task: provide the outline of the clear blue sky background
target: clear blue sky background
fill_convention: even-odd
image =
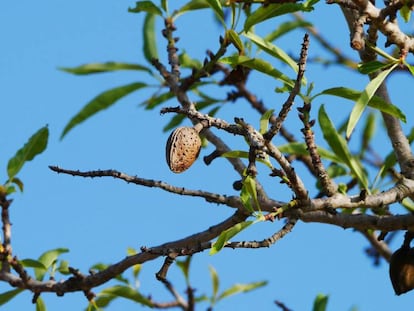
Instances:
[[[59,0],[3,2],[0,6],[1,51],[0,70],[2,120],[0,124],[0,161],[3,167],[1,175],[5,181],[7,162],[37,129],[48,124],[51,134],[47,151],[27,165],[19,175],[25,185],[24,194],[15,194],[12,212],[14,253],[21,258],[36,258],[44,251],[58,247],[67,247],[71,251],[61,257],[86,274],[89,267],[98,262],[113,263],[123,258],[128,247],[153,246],[203,230],[229,216],[233,211],[223,206],[211,205],[198,198],[180,197],[157,190],[140,187],[109,178],[92,180],[54,174],[47,168],[48,164],[78,170],[115,169],[133,175],[165,181],[174,185],[226,194],[235,194],[231,184],[238,178],[224,159],[218,159],[208,168],[200,160],[186,173],[177,176],[169,171],[164,158],[164,148],[168,134],[161,130],[172,116],[160,116],[159,110],[145,111],[138,105],[151,93],[143,91],[137,92],[73,130],[62,142],[59,137],[68,120],[96,95],[107,89],[136,81],[146,81],[140,72],[124,72],[78,77],[56,70],[61,66],[74,66],[91,62],[119,61],[145,64],[142,52],[142,15],[126,13],[128,6],[133,7],[135,1],[65,1]],[[368,243],[357,233],[331,226],[299,223],[292,233],[269,249],[255,250],[225,250],[215,256],[209,256],[207,252],[194,256],[191,280],[198,293],[211,294],[208,266],[213,265],[221,277],[221,291],[233,284],[269,280],[268,286],[255,292],[232,297],[218,304],[216,310],[277,310],[273,300],[280,300],[293,310],[311,310],[314,297],[319,293],[330,295],[329,310],[350,310],[354,305],[360,310],[407,310],[414,306],[412,292],[399,297],[394,295],[388,275],[388,267],[384,262],[376,269],[363,252]],[[176,22],[179,46],[195,57],[203,58],[205,50],[217,48],[219,29],[209,13],[204,12],[191,16],[184,16]],[[356,59],[356,54],[349,48],[347,28],[338,8],[321,2],[309,17],[331,42]],[[316,83],[316,90],[343,85],[361,90],[367,82],[366,77],[343,69],[309,65],[307,73],[308,80]],[[141,293],[151,295],[156,301],[167,301],[171,298],[154,276],[162,264],[162,258],[144,265],[140,280]],[[413,83],[412,78],[398,73],[390,79],[393,100],[407,115],[407,130],[413,122],[411,100],[398,94]],[[271,92],[279,83],[268,78],[252,77],[250,84],[269,107],[278,108],[286,96]],[[83,310],[88,303],[81,292],[58,298],[51,294],[42,295],[49,310]],[[334,120],[341,122],[352,106],[344,101],[326,97],[319,100],[313,112],[315,117],[320,104],[325,103]],[[260,116],[251,111],[244,102],[224,107],[219,116],[232,122],[234,113],[257,125]],[[279,229],[281,224],[277,222],[257,225],[239,238],[262,240]],[[262,169],[261,174],[275,199],[288,200],[291,195],[282,184],[266,178],[267,172]],[[303,33],[299,32],[276,42],[280,46],[296,56],[299,50]],[[33,310],[30,293],[23,293],[10,304],[3,306],[2,310]],[[184,284],[177,267],[172,267],[169,276],[180,292],[184,291]],[[139,305],[118,301],[107,310],[141,310]],[[378,153],[384,153],[390,145],[379,134],[376,138]],[[243,146],[242,140],[225,134],[224,138],[234,148]],[[323,50],[312,40],[310,57],[320,56]],[[292,131],[301,138],[294,111],[290,119]],[[276,27],[277,20],[257,28],[264,31]],[[165,56],[164,41],[159,36],[160,56]],[[10,290],[9,286],[0,283],[0,292]],[[314,181],[305,178],[305,183],[312,188]],[[210,147],[202,151],[201,157],[212,151]],[[398,248],[401,235],[391,247]],[[287,67],[280,68],[292,76]],[[412,23],[406,26],[412,30]]]

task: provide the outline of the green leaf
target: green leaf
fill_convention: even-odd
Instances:
[[[251,225],[254,221],[245,221],[240,223],[239,223],[232,227],[222,232],[216,241],[214,242],[210,251],[210,255],[213,255],[219,252],[225,245],[229,240],[237,234]]]
[[[373,79],[369,82],[365,89],[361,94],[351,112],[348,123],[346,133],[346,137],[349,138],[354,130],[357,123],[362,115],[363,112],[371,99],[379,87],[385,79],[398,64],[396,63],[388,69],[381,72]]]
[[[297,29],[298,28],[304,28],[313,26],[312,23],[305,21],[300,20],[296,20],[294,21],[290,21],[282,23],[272,32],[264,37],[265,42],[266,41],[271,42],[280,37],[288,33],[293,30]]]
[[[92,116],[97,113],[103,110],[108,108],[120,99],[133,92],[137,90],[147,86],[146,84],[137,82],[133,83],[108,90],[102,93],[89,102],[86,106],[83,107],[81,111],[76,114],[69,122],[65,127],[61,135],[61,139],[73,128]]]
[[[123,70],[132,70],[145,71],[149,73],[152,73],[151,69],[147,67],[137,64],[126,63],[116,62],[108,62],[104,63],[92,63],[86,64],[71,68],[67,67],[60,67],[59,69],[66,72],[78,75],[85,75],[92,74],[109,72]]]
[[[14,289],[0,294],[0,306],[5,304],[15,297],[15,296],[24,291],[23,289]]]
[[[151,14],[158,15],[162,16],[162,12],[157,5],[156,5],[150,1],[137,1],[136,4],[135,8],[128,8],[128,12],[135,13],[146,12]]]
[[[293,142],[294,143],[290,143],[283,145],[279,145],[277,148],[283,153],[291,154],[302,155],[306,156],[309,155],[306,144],[305,143]],[[333,153],[323,148],[319,147],[318,146],[317,150],[320,156],[335,163],[343,163],[342,159],[338,157]]]
[[[261,72],[277,79],[283,82],[292,88],[294,86],[294,82],[288,77],[278,70],[273,67],[270,63],[262,59],[256,58],[250,58],[246,56],[240,55],[225,57],[218,60],[222,63],[229,64],[233,67],[236,67],[237,65],[241,65]]]
[[[238,150],[234,150],[232,151],[226,152],[221,155],[221,157],[230,158],[244,158],[248,159],[249,157],[249,153],[245,151]],[[260,163],[264,164],[270,168],[274,168],[273,167],[269,160],[264,159],[260,158],[255,159]],[[253,210],[250,211],[253,212]]]
[[[232,286],[226,290],[219,296],[218,300],[221,300],[232,295],[238,294],[241,293],[245,293],[256,289],[260,287],[266,286],[268,282],[266,281],[259,281],[261,282],[256,282],[245,284],[236,284]]]
[[[376,115],[372,112],[371,112],[366,119],[365,125],[363,130],[361,142],[361,154],[363,154],[366,150],[370,142],[376,131],[376,123],[377,125],[376,119]]]
[[[369,74],[377,71],[387,67],[389,66],[389,63],[385,63],[378,61],[369,61],[371,62],[362,63],[358,64],[358,71],[363,74]]]
[[[220,0],[206,0],[206,1],[210,7],[211,7],[218,18],[225,28],[224,14]]]
[[[275,4],[271,4],[266,6],[262,6],[254,12],[248,16],[245,22],[244,27],[244,31],[248,31],[251,27],[259,23],[271,18],[289,13],[300,11],[308,12],[313,10],[313,5],[320,0],[314,1],[308,1],[304,3],[293,3]]]
[[[153,96],[143,102],[141,105],[145,106],[146,111],[147,110],[150,110],[158,106],[172,98],[175,97],[173,93],[169,91],[164,93],[158,94],[158,93],[153,95]]]
[[[243,43],[240,38],[238,34],[232,29],[228,29],[226,32],[226,37],[236,48],[239,52],[240,54],[244,54],[244,47]]]
[[[325,110],[323,104],[319,111],[319,123],[325,139],[333,151],[351,170],[357,178],[363,187],[363,188],[368,189],[368,182],[367,177],[363,169],[361,164],[353,158],[348,148],[347,144],[345,140],[336,130],[332,122],[329,118]]]
[[[330,298],[326,295],[320,294],[318,294],[314,300],[313,311],[326,311],[327,304],[328,302],[328,298]]]
[[[11,180],[10,181],[10,182],[18,186],[19,189],[22,193],[24,189],[24,185],[23,183],[19,178],[15,177]]]
[[[374,95],[368,103],[368,106],[398,118],[404,122],[406,122],[406,117],[402,111],[398,107],[387,102],[378,96]],[[331,95],[340,97],[354,101],[357,101],[360,96],[362,92],[348,88],[342,87],[335,87],[333,88],[327,89],[313,97],[314,98],[321,95]]]
[[[377,46],[376,45],[372,45],[369,41],[366,41],[366,43],[367,47],[368,47],[374,51],[379,55],[387,59],[393,63],[398,63],[399,61],[400,60],[390,55],[381,49]]]
[[[294,60],[284,51],[283,50],[272,43],[251,32],[244,32],[243,35],[244,36],[248,38],[261,49],[268,54],[280,60],[285,63],[289,66],[297,73],[298,71],[298,66],[295,60]]]
[[[184,259],[186,260],[177,260],[176,263],[184,275],[187,285],[190,285],[189,279],[190,267],[192,256],[188,256]]]
[[[147,298],[134,289],[128,286],[116,285],[115,286],[107,288],[103,290],[102,290],[101,294],[108,295],[110,295],[118,297],[122,297],[133,301],[149,307],[153,307],[153,305],[151,301]]]
[[[43,263],[37,260],[31,259],[24,259],[20,261],[20,265],[21,263],[23,267],[28,268],[34,268],[47,269]]]
[[[92,301],[90,301],[88,306],[88,310],[102,310],[96,308],[103,308],[109,305],[111,302],[119,297],[111,295],[103,295],[100,293],[98,293],[96,298]]]
[[[156,36],[155,27],[156,15],[150,13],[145,16],[143,28],[143,51],[145,59],[151,64],[152,64],[153,59],[158,59],[157,44],[157,40]]]
[[[256,208],[260,210],[260,207],[257,195],[256,183],[255,178],[249,175],[247,175],[243,181],[243,187],[246,187],[246,189],[250,195],[253,200],[255,204]]]
[[[37,297],[36,302],[36,311],[47,311],[46,306],[42,298],[43,297]]]
[[[260,133],[263,134],[267,132],[269,123],[269,120],[272,116],[274,112],[274,109],[269,109],[271,110],[267,110],[261,117],[260,122]]]
[[[213,296],[212,294],[213,300],[213,304],[215,303],[218,295],[219,285],[220,284],[218,275],[216,270],[211,266],[209,266],[210,275],[212,282]]]
[[[47,270],[54,264],[55,264],[58,258],[61,254],[69,252],[70,251],[66,248],[57,248],[44,252],[38,259],[38,261],[43,264],[44,268],[35,268],[34,270],[36,278],[36,279],[40,281],[43,280],[44,276],[45,275]]]
[[[198,69],[202,68],[202,65],[200,61],[196,59],[192,59],[186,52],[184,52],[180,54],[179,57],[180,66],[184,68],[194,68]]]
[[[410,73],[414,76],[414,66],[413,66],[409,64],[408,64],[406,60],[403,61],[403,62],[405,66],[409,69]]]
[[[179,9],[173,13],[174,18],[179,18],[177,17],[189,11],[197,10],[201,9],[205,9],[209,7],[209,6],[206,1],[207,0],[193,0],[191,1],[190,1],[184,5]]]
[[[401,16],[407,24],[410,20],[411,16],[411,8],[406,4],[404,4],[400,10],[399,11],[399,12]]]
[[[32,160],[37,155],[43,152],[46,148],[48,140],[49,132],[48,127],[46,126],[39,129],[36,133],[32,135],[24,146],[16,152],[16,153],[8,162],[7,170],[9,179],[9,181],[12,181],[22,168],[25,163]]]

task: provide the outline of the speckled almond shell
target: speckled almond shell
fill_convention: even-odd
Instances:
[[[199,154],[201,146],[201,140],[197,132],[194,128],[190,127],[179,127],[172,132],[169,137],[167,142],[166,149],[166,157],[167,163],[171,171],[175,173],[180,173],[188,169],[194,162],[197,158]]]

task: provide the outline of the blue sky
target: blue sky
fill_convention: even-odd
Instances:
[[[165,181],[174,185],[226,194],[236,194],[231,185],[238,178],[223,158],[206,167],[200,160],[188,171],[179,175],[172,174],[165,163],[164,148],[168,135],[161,130],[172,116],[159,114],[159,110],[146,111],[138,105],[151,93],[142,91],[133,94],[73,130],[60,142],[59,137],[66,123],[91,99],[104,90],[136,81],[145,82],[146,77],[139,72],[124,72],[78,77],[59,71],[58,67],[69,67],[91,62],[121,61],[146,64],[142,53],[142,16],[128,13],[126,8],[134,6],[134,1],[25,1],[0,3],[0,25],[2,42],[0,81],[2,88],[2,120],[0,124],[0,162],[3,166],[2,179],[6,179],[6,163],[36,130],[47,124],[50,131],[49,145],[45,153],[26,165],[19,175],[25,185],[24,193],[14,195],[12,211],[14,253],[21,258],[36,258],[44,251],[58,247],[68,247],[70,252],[61,256],[85,273],[96,262],[113,263],[125,257],[127,247],[153,246],[203,230],[229,216],[233,211],[223,206],[211,205],[200,199],[175,196],[156,189],[143,188],[109,178],[92,180],[54,174],[47,168],[48,164],[78,170],[115,169],[132,175]],[[398,297],[394,295],[388,276],[388,267],[384,263],[377,269],[363,253],[367,243],[358,233],[331,226],[299,223],[292,233],[269,249],[253,250],[225,250],[217,255],[197,254],[193,260],[192,283],[199,293],[211,294],[208,266],[214,266],[221,279],[221,291],[233,284],[269,280],[268,286],[255,292],[232,297],[218,304],[216,310],[252,310],[277,310],[272,301],[280,300],[293,310],[310,310],[315,296],[319,293],[330,295],[329,310],[350,310],[353,305],[360,310],[404,310],[413,305],[412,292]],[[217,48],[219,28],[210,14],[183,15],[177,22],[179,46],[195,57],[204,58],[205,50]],[[338,8],[321,2],[309,17],[327,38],[356,60],[356,54],[349,48],[347,30]],[[317,90],[341,85],[363,90],[367,77],[339,68],[309,65],[306,73],[309,81],[314,81]],[[160,301],[172,299],[154,276],[162,264],[162,259],[144,264],[140,281],[140,291]],[[248,81],[257,94],[271,107],[278,108],[286,96],[272,92],[279,82],[255,76]],[[42,295],[49,310],[83,310],[88,303],[81,292],[58,298],[51,294]],[[412,123],[410,101],[399,94],[412,83],[407,75],[397,74],[390,79],[392,100],[407,114],[407,130]],[[243,103],[227,104],[218,115],[231,122],[236,114],[257,125],[260,117]],[[239,239],[260,240],[280,229],[281,223],[263,223],[242,234]],[[325,103],[334,120],[340,122],[352,106],[339,100],[325,97],[316,104]],[[276,44],[295,56],[299,51],[303,32],[280,39]],[[287,200],[292,196],[285,188],[267,177],[264,169],[260,175],[276,199]],[[31,295],[26,292],[4,307],[5,310],[32,310]],[[184,291],[184,283],[177,268],[172,267],[169,275],[180,291]],[[126,302],[117,302],[107,310],[141,310],[139,306]],[[234,148],[243,146],[242,139],[224,134],[224,139]],[[380,135],[381,129],[376,139],[379,154],[386,152],[388,145]],[[317,42],[311,41],[310,56],[324,55]],[[160,59],[165,63],[164,43],[159,36]],[[295,131],[298,124],[293,112],[288,124]],[[10,290],[9,286],[0,283],[0,292]],[[201,156],[208,155],[212,148],[202,149]],[[269,24],[257,28],[263,31],[274,26]],[[307,186],[314,186],[313,180],[304,179]],[[280,65],[280,69],[289,73],[289,69]],[[395,249],[399,246],[399,241],[391,246]],[[298,129],[295,136],[302,137]]]

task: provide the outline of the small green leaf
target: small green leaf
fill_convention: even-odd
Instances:
[[[92,63],[86,64],[71,68],[67,67],[60,67],[59,69],[66,72],[78,75],[85,75],[92,74],[109,72],[123,70],[130,70],[145,71],[152,74],[152,70],[147,67],[137,64],[124,63],[116,62],[107,62],[105,63]]]
[[[242,35],[248,38],[261,49],[268,54],[276,58],[277,58],[288,65],[296,72],[298,72],[298,66],[295,60],[294,60],[283,50],[272,43],[260,37],[253,33],[249,32],[245,33]]]
[[[398,107],[387,102],[378,96],[374,95],[368,103],[370,107],[391,115],[398,118],[404,122],[406,122],[406,117],[402,111]],[[353,89],[342,87],[335,87],[333,88],[327,89],[320,93],[314,96],[313,99],[321,95],[331,95],[340,97],[354,101],[357,101],[360,96],[362,92],[357,91]]]
[[[383,82],[388,75],[399,65],[396,63],[388,69],[381,72],[373,79],[369,82],[365,89],[361,94],[351,112],[348,123],[346,133],[346,137],[349,138],[353,131],[363,112],[371,99],[379,87]]]
[[[333,151],[351,170],[357,178],[361,184],[363,188],[368,189],[368,182],[367,177],[360,162],[353,158],[349,150],[346,142],[344,138],[339,135],[332,122],[329,118],[325,110],[323,104],[319,111],[319,123],[325,139]]]
[[[269,120],[272,116],[274,112],[274,109],[269,109],[271,110],[267,110],[261,117],[260,122],[260,133],[263,134],[267,132],[269,124]]]
[[[153,60],[154,59],[158,59],[157,44],[157,40],[156,36],[155,27],[156,15],[148,13],[145,17],[144,21],[143,30],[143,51],[145,59],[151,64]]]
[[[173,13],[174,18],[178,18],[181,15],[189,11],[190,11],[209,8],[209,6],[206,1],[207,0],[192,0],[190,1],[184,5],[179,9]]]
[[[256,183],[255,178],[249,175],[247,175],[243,181],[243,187],[246,187],[246,189],[250,195],[253,200],[255,204],[256,208],[260,210],[260,206],[258,200],[257,194]]]
[[[36,302],[36,311],[47,311],[46,306],[42,298],[43,297],[37,297]]]
[[[221,155],[221,157],[230,158],[244,158],[248,159],[249,155],[249,153],[245,151],[238,150],[234,150],[232,151],[226,152]],[[261,163],[264,164],[270,168],[274,168],[268,159],[257,158],[256,160]],[[253,210],[252,211],[253,213]]]
[[[330,298],[326,295],[320,294],[318,294],[314,300],[313,311],[326,311],[327,304],[328,302],[328,298]]]
[[[47,269],[43,263],[37,260],[31,259],[24,259],[20,261],[20,265],[21,263],[23,267],[28,268],[34,268]]]
[[[144,101],[141,105],[144,106],[146,110],[150,110],[162,104],[170,99],[174,97],[174,94],[171,92],[170,91],[163,93],[159,94],[155,94],[148,99]]]
[[[162,16],[162,12],[157,5],[156,5],[150,1],[137,1],[136,4],[135,8],[128,8],[128,12],[135,13],[146,12],[151,14],[158,15]]]
[[[189,280],[190,267],[192,256],[188,256],[184,259],[186,260],[177,260],[176,263],[177,265],[183,273],[186,281],[187,285],[190,285]]]
[[[22,292],[23,292],[23,289],[14,289],[0,294],[0,306],[5,304],[15,297],[17,295]]]
[[[379,55],[387,59],[393,63],[398,63],[399,61],[398,59],[390,55],[381,49],[377,46],[372,44],[368,41],[366,41],[366,43],[367,47],[368,47],[374,51]]]
[[[40,129],[34,134],[30,137],[27,143],[20,149],[16,153],[8,162],[7,170],[9,179],[9,181],[12,181],[22,168],[25,163],[32,160],[37,155],[43,152],[46,148],[48,140],[49,132],[48,127],[46,126]]]
[[[228,29],[226,32],[226,37],[236,48],[239,52],[240,54],[244,54],[244,47],[243,43],[240,38],[238,34],[232,29]]]
[[[300,20],[296,20],[294,21],[290,21],[282,23],[273,31],[269,34],[264,37],[265,42],[266,41],[271,42],[280,37],[284,35],[289,33],[289,32],[298,28],[304,28],[313,26],[312,23],[306,21]]]
[[[212,266],[209,266],[210,275],[212,282],[213,296],[212,294],[213,305],[214,305],[217,299],[219,287],[220,282],[219,279],[217,272]]]
[[[399,12],[401,16],[407,24],[410,20],[411,16],[411,8],[406,4],[404,4],[400,10],[399,11]]]
[[[186,52],[184,52],[180,54],[179,57],[180,66],[184,68],[194,68],[198,69],[202,68],[202,65],[200,61],[196,59],[192,59]]]
[[[246,20],[244,26],[244,31],[248,31],[251,27],[255,25],[271,18],[289,13],[300,11],[308,12],[313,10],[313,5],[319,1],[319,0],[312,1],[308,1],[304,3],[294,3],[272,4],[268,5],[259,7],[256,11],[249,15]]]
[[[133,83],[108,90],[102,93],[89,102],[83,109],[74,116],[65,127],[61,135],[61,139],[72,129],[95,114],[103,110],[108,108],[120,99],[139,89],[146,87],[147,85],[143,83],[135,82],[137,83]]]
[[[229,64],[233,67],[240,65],[256,70],[273,77],[283,82],[292,88],[294,85],[294,81],[275,68],[268,62],[262,59],[256,58],[250,58],[246,56],[240,55],[225,57],[218,60],[222,63]]]
[[[43,264],[44,268],[35,268],[34,270],[36,278],[36,279],[40,281],[43,280],[44,276],[46,273],[47,269],[49,269],[56,262],[58,258],[61,254],[69,252],[70,251],[66,248],[57,248],[44,252],[38,259],[38,261]]]
[[[218,298],[218,300],[221,300],[232,295],[233,295],[241,293],[245,293],[256,289],[267,285],[268,281],[259,281],[261,282],[256,282],[245,284],[236,284],[232,286],[223,292]]]
[[[376,126],[377,122],[376,121],[376,117],[375,113],[371,112],[366,119],[365,125],[362,133],[361,146],[361,154],[363,154],[366,150],[370,142],[376,131]]]
[[[294,142],[292,143],[285,144],[283,145],[279,145],[278,148],[282,153],[284,153],[296,155],[302,155],[306,156],[310,154],[305,143]],[[320,156],[335,163],[343,163],[343,161],[333,153],[323,148],[319,147],[317,149]]]
[[[403,61],[403,62],[405,66],[409,69],[410,73],[414,76],[414,66],[413,66],[409,64],[408,64],[406,60]]]
[[[24,189],[24,185],[23,183],[19,178],[15,177],[11,180],[10,181],[10,182],[18,186],[19,189],[22,193]]]
[[[96,298],[92,301],[90,301],[88,306],[88,310],[97,310],[101,311],[102,310],[98,308],[103,308],[109,305],[111,302],[119,297],[111,295],[103,295],[100,293],[98,293]]]
[[[377,71],[387,67],[389,66],[389,63],[385,63],[378,61],[369,61],[371,62],[362,63],[358,64],[358,71],[363,74],[369,74]]]
[[[251,225],[254,221],[245,221],[240,223],[239,223],[228,229],[222,232],[216,241],[214,242],[210,251],[210,255],[213,255],[217,253],[221,250],[229,240],[237,234]]]
[[[224,14],[220,0],[206,0],[206,1],[210,7],[211,7],[218,18],[225,28]]]
[[[133,301],[149,307],[153,307],[153,305],[151,301],[136,290],[128,286],[116,285],[115,286],[107,288],[103,290],[102,290],[101,294],[106,295],[110,295],[118,297],[122,297]]]

